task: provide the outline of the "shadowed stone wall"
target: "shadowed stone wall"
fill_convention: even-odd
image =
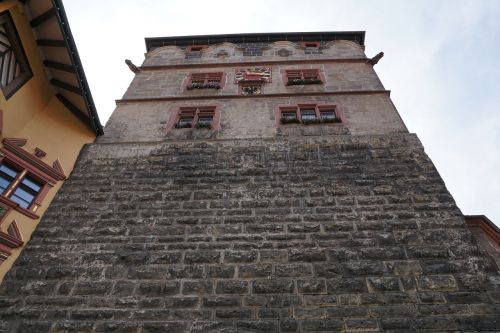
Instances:
[[[70,179],[64,185],[23,254],[0,287],[0,332],[260,332],[449,331],[497,331],[499,326],[500,281],[493,263],[479,253],[464,222],[463,217],[416,137],[409,133],[381,136],[341,136],[128,144],[96,144],[86,147]]]

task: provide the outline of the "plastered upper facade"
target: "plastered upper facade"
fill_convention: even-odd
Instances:
[[[302,42],[282,41],[263,43],[235,43],[223,42],[205,46],[197,57],[190,57],[189,46],[168,45],[155,48],[146,53],[144,62],[121,100],[117,101],[117,107],[107,124],[107,135],[98,142],[116,142],[155,141],[169,139],[179,140],[201,138],[223,139],[307,135],[353,134],[360,135],[408,132],[391,101],[389,91],[385,90],[364,52],[364,47],[357,42],[345,40],[319,42],[318,50],[311,55]],[[319,104],[335,105],[343,115],[343,123],[334,125],[303,126],[293,125],[281,126],[278,118],[280,105]],[[172,119],[176,117],[180,107],[205,105],[216,106],[221,113],[217,130],[179,129],[172,128]],[[241,96],[242,83],[236,80],[236,72],[247,69],[267,68],[271,71],[270,81],[261,84],[261,95]],[[186,89],[191,74],[222,72],[222,85],[220,89]],[[319,84],[287,85],[286,71],[314,69],[319,71],[323,82]],[[259,51],[249,52],[249,48]],[[262,55],[251,55],[258,52]]]

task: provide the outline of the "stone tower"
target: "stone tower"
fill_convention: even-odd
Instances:
[[[128,63],[136,75],[97,143],[87,146],[69,180],[65,183],[31,240],[0,288],[0,332],[258,332],[497,331],[500,327],[498,266],[478,251],[462,215],[415,134],[409,133],[372,67],[380,57],[369,59],[364,55],[364,32],[326,32],[310,33],[252,34],[155,38],[146,39],[147,55],[141,68]]]

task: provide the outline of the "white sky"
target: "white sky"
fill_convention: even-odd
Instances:
[[[500,5],[500,0],[427,0],[413,1],[391,0],[273,0],[233,1],[109,0],[65,0],[64,4],[102,123],[106,122],[115,106],[114,100],[121,98],[133,77],[123,60],[128,58],[140,66],[145,50],[144,37],[261,32],[331,31],[366,30],[366,54],[371,57],[380,51],[385,51],[385,56],[375,68],[386,88],[392,91],[391,97],[410,131],[417,134],[464,214],[484,214],[500,226]]]

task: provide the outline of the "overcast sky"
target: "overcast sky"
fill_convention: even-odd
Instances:
[[[134,0],[65,0],[64,4],[102,123],[106,122],[115,107],[115,100],[122,97],[133,76],[123,61],[128,58],[139,66],[143,61],[145,49],[144,37],[262,32],[331,31],[366,30],[366,54],[370,57],[381,51],[386,54],[375,68],[410,131],[417,134],[464,214],[484,214],[500,226],[500,0],[428,0],[412,1],[390,0],[301,0],[206,1]]]

